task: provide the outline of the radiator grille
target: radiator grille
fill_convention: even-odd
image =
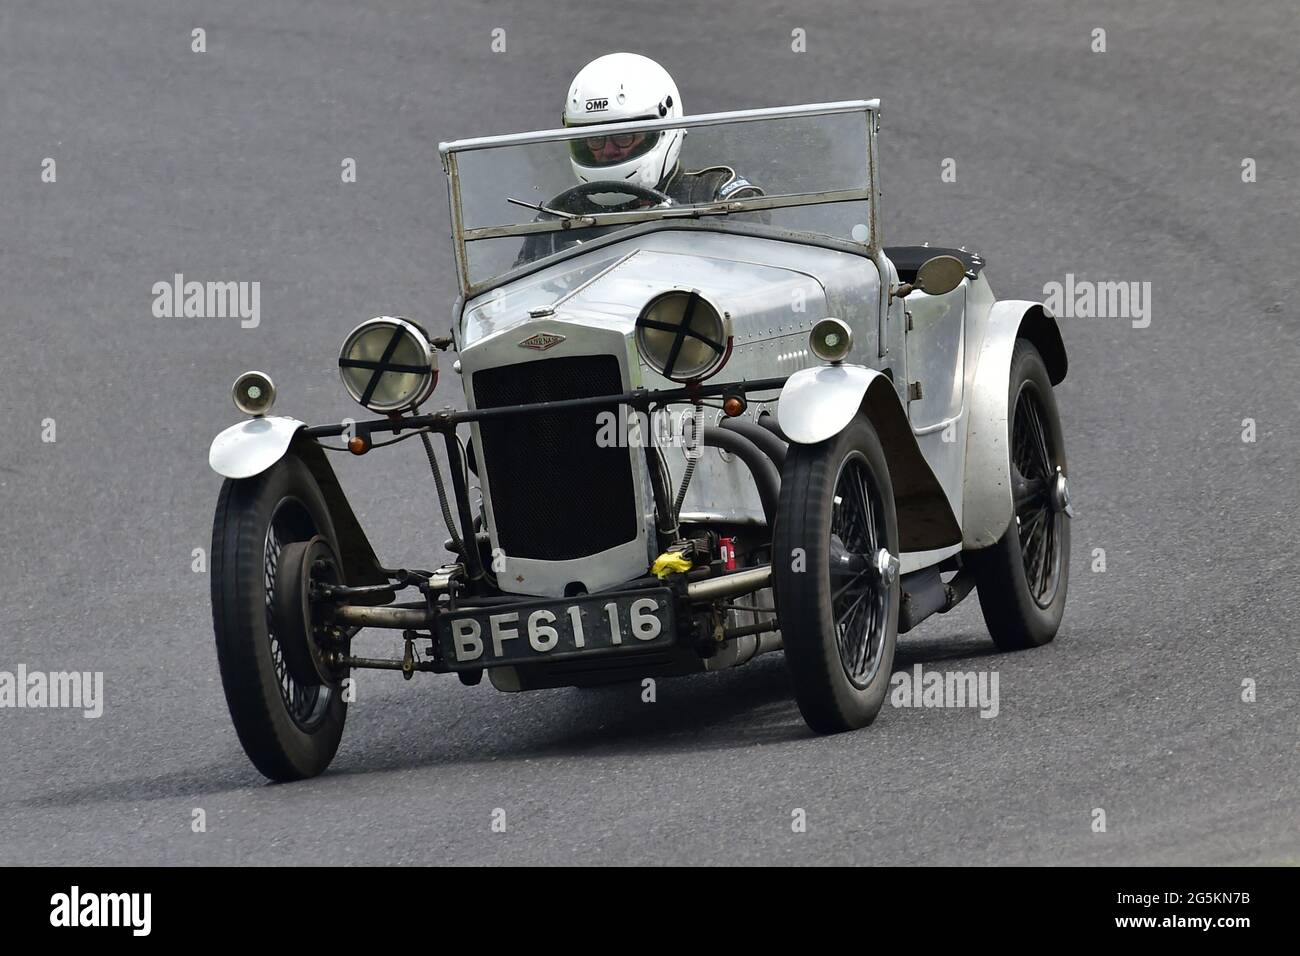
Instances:
[[[587,556],[635,539],[638,526],[630,453],[627,447],[599,447],[596,442],[598,409],[590,407],[480,422],[481,452],[488,479],[499,546],[507,556],[543,560],[568,560]],[[618,359],[611,355],[560,357],[475,371],[473,383],[476,408],[483,409],[622,393]],[[618,413],[617,404],[606,409]]]

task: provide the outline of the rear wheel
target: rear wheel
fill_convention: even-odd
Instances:
[[[859,418],[838,435],[817,445],[791,445],[785,462],[773,547],[773,586],[787,663],[799,708],[810,728],[822,734],[861,728],[875,720],[887,693],[897,636],[900,589],[898,570],[898,532],[891,481],[883,449],[871,424]]]
[[[307,595],[313,580],[340,582],[335,534],[320,488],[304,462],[291,454],[257,477],[224,482],[214,517],[211,584],[214,628],[221,675],[229,709],[242,746],[257,769],[273,781],[289,781],[318,775],[329,765],[340,743],[346,712],[340,681],[344,675],[326,670],[321,647],[306,643],[324,639],[318,623],[312,620]]]
[[[1067,592],[1070,550],[1069,492],[1063,435],[1048,372],[1035,346],[1022,338],[1015,343],[1009,385],[1009,446],[1011,450],[1010,474],[1014,506],[1012,522],[996,545],[967,554],[975,574],[982,613],[995,644],[1006,651],[1045,645],[1055,637],[1062,619]]]

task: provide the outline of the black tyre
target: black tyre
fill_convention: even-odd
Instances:
[[[785,462],[773,546],[773,586],[787,664],[799,708],[808,725],[818,733],[835,733],[862,727],[874,721],[886,697],[896,645],[900,594],[898,570],[899,539],[892,486],[884,452],[875,431],[866,419],[858,419],[837,436],[816,445],[791,445]]]
[[[226,698],[241,745],[258,770],[273,781],[289,781],[318,775],[328,766],[339,746],[347,708],[338,683],[302,680],[304,669],[292,652],[287,658],[275,622],[275,615],[296,602],[277,598],[277,582],[290,581],[296,591],[302,570],[285,562],[300,561],[310,549],[292,544],[319,538],[315,545],[337,555],[338,547],[329,512],[316,481],[304,463],[291,453],[263,474],[248,479],[224,481],[214,517],[211,571],[211,592],[218,659]],[[298,628],[281,627],[284,632],[312,633],[311,621]],[[337,581],[337,571],[330,568],[330,576]]]
[[[1054,638],[1062,621],[1067,592],[1070,552],[1070,531],[1068,475],[1062,430],[1048,372],[1035,346],[1022,338],[1016,344],[1010,370],[1008,420],[1014,514],[1010,526],[996,545],[966,555],[974,571],[983,616],[994,641],[1002,650],[1019,650],[1046,644]]]

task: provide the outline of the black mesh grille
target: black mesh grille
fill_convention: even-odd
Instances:
[[[627,447],[599,447],[596,442],[598,408],[590,407],[480,422],[483,463],[486,467],[499,545],[508,556],[544,560],[568,560],[593,554],[636,538],[638,527],[630,454]],[[473,385],[476,407],[483,409],[622,393],[618,361],[611,355],[552,358],[474,372]],[[618,414],[617,404],[606,409]]]

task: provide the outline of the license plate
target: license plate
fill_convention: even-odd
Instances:
[[[517,663],[533,663],[631,651],[673,643],[673,594],[667,587],[642,591],[587,595],[561,600],[457,611],[441,615],[436,626],[442,658],[453,671]]]

